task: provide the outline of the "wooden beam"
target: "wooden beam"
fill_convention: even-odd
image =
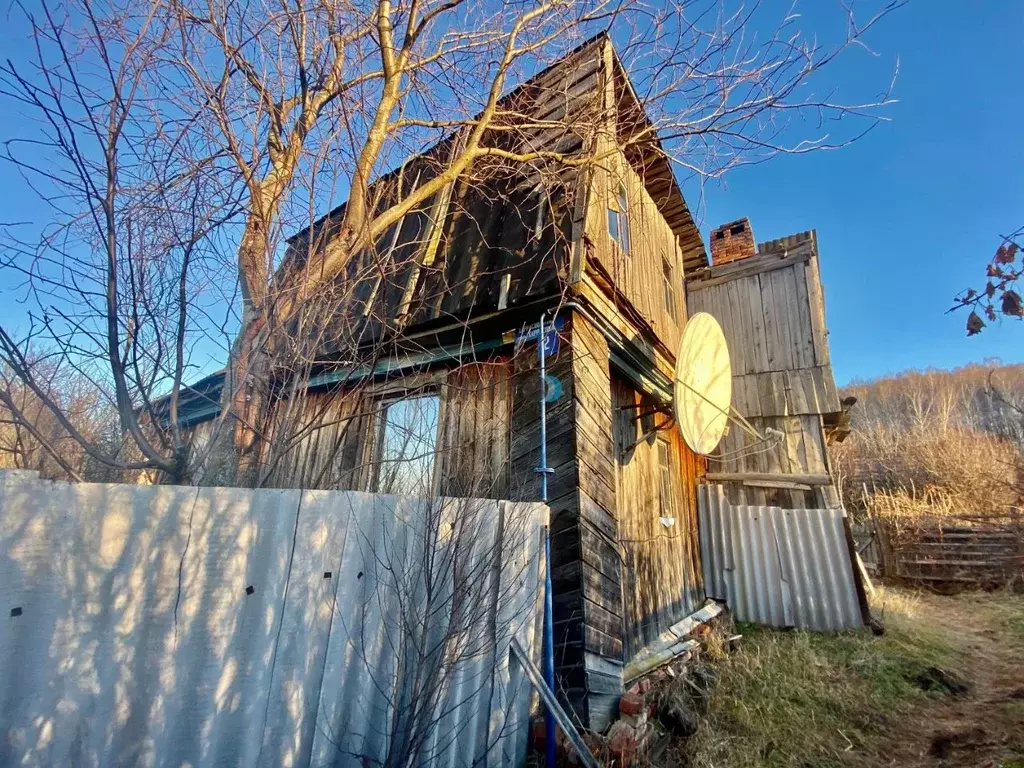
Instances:
[[[567,714],[559,703],[554,693],[545,682],[541,673],[514,636],[511,641],[511,650],[523,668],[527,676],[556,720],[579,757],[583,765],[587,768],[599,768],[599,764]]]
[[[711,472],[706,475],[707,480],[713,482],[737,482],[758,481],[766,483],[776,482],[787,483],[797,483],[810,486],[832,485],[834,481],[829,474],[820,474],[760,473],[750,472]]]
[[[703,274],[692,275],[687,281],[687,290],[694,291],[718,285],[743,277],[749,277],[784,268],[799,263],[810,261],[811,257],[810,252],[806,252],[780,259],[774,254],[768,255],[768,259],[763,259],[756,255],[752,257],[725,265],[716,273],[714,266],[710,268]],[[727,272],[724,267],[731,267]]]

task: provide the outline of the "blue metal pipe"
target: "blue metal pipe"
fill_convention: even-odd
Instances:
[[[536,471],[540,474],[541,494],[541,501],[548,502],[548,476],[552,471],[547,465],[546,436],[546,401],[547,397],[546,366],[546,345],[545,322],[544,314],[542,313],[539,324],[538,346],[540,385],[539,389],[540,423],[540,465]]]
[[[536,471],[540,475],[541,497],[543,502],[548,502],[548,475],[554,471],[547,466],[546,435],[546,403],[547,393],[546,370],[546,348],[545,317],[542,312],[539,323],[538,345],[540,386],[540,465]],[[543,671],[545,681],[553,693],[555,689],[554,671],[553,622],[553,609],[551,567],[550,525],[545,533],[545,587],[544,608]],[[546,761],[548,768],[555,768],[556,760],[556,723],[552,713],[549,709],[545,715]]]

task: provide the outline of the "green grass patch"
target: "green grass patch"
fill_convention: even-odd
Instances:
[[[915,610],[911,601],[898,594],[876,609],[886,619],[886,633],[878,638],[866,630],[830,635],[793,631],[777,631],[741,625],[740,649],[721,660],[719,684],[712,695],[709,712],[691,746],[692,763],[701,766],[841,766],[850,752],[860,753],[880,742],[898,718],[929,697],[944,695],[941,691],[925,692],[917,681],[938,669],[955,671],[964,652],[955,635]]]

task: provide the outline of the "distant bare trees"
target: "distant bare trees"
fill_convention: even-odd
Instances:
[[[953,371],[911,372],[894,377],[850,385],[843,392],[857,396],[852,433],[844,442],[831,447],[846,504],[852,509],[861,509],[875,494],[902,499],[908,508],[915,507],[923,511],[947,507],[958,513],[997,514],[1021,502],[1021,480],[1024,464],[1024,410],[1018,410],[1024,388],[1024,367],[1013,366],[991,369],[984,366],[973,366]]]
[[[320,329],[324,307],[347,298],[332,294],[332,279],[356,255],[456,178],[470,178],[488,164],[518,169],[599,162],[601,158],[506,142],[509,127],[593,131],[575,115],[537,121],[500,101],[501,94],[602,29],[618,44],[652,125],[621,140],[652,144],[683,171],[707,178],[777,155],[843,146],[877,123],[890,100],[888,82],[867,99],[835,100],[818,78],[840,55],[866,47],[868,32],[903,0],[877,2],[864,15],[840,4],[836,31],[803,30],[799,15],[754,5],[731,10],[717,0],[651,6],[632,0],[559,0],[479,6],[460,0],[377,0],[368,4],[166,0],[78,0],[54,6],[45,0],[33,10],[19,5],[13,32],[29,36],[32,55],[0,64],[0,90],[6,106],[34,120],[33,126],[6,138],[4,157],[23,171],[26,193],[35,195],[46,212],[32,225],[6,227],[2,251],[3,279],[21,286],[28,319],[0,329],[0,356],[12,376],[92,460],[115,471],[147,470],[179,482],[218,454],[224,482],[253,483],[252,457],[259,454],[270,381],[296,378],[311,366],[310,345],[295,345],[297,327]],[[97,401],[117,411],[117,432],[133,449],[117,452],[82,433],[36,369],[37,358],[92,385]],[[183,385],[229,358],[217,434],[198,452],[178,420]],[[383,200],[374,184],[384,171],[449,134],[454,136],[443,168]],[[318,214],[343,197],[349,201],[328,245],[310,242],[305,257],[282,272],[283,235],[309,228]],[[843,134],[826,131],[841,116]]]

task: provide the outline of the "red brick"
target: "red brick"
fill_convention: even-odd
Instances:
[[[619,707],[620,713],[627,715],[638,715],[644,708],[645,701],[643,695],[636,693],[631,693],[627,692],[620,698]]]
[[[711,232],[710,239],[712,265],[718,265],[724,264],[753,256],[757,252],[753,233],[749,220],[745,218],[722,225]]]

